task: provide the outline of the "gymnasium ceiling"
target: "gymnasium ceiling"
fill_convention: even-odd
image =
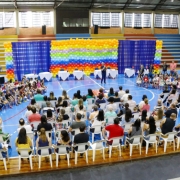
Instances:
[[[102,10],[100,9],[107,10],[142,10],[151,10],[172,11],[176,11],[176,12],[180,11],[180,0],[31,0],[27,1],[23,0],[0,0],[0,9],[10,9],[14,8],[21,9],[29,9],[36,8],[40,9],[45,8],[45,9],[52,8],[84,8]]]

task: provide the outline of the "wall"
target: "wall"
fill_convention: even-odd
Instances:
[[[179,34],[179,30],[178,29],[174,29],[162,28],[154,28],[154,34]]]
[[[56,33],[58,34],[67,33],[65,34],[70,33],[89,33],[89,27],[63,27],[63,18],[67,18],[71,19],[76,18],[88,18],[89,20],[89,10],[87,9],[72,9],[74,8],[67,9],[57,8],[56,11]]]
[[[99,27],[98,30],[98,34],[121,34],[121,28],[113,28],[103,29]],[[94,34],[94,27],[91,27],[91,34]]]
[[[124,28],[124,34],[152,34],[151,28],[144,28],[140,29],[128,28]]]
[[[19,28],[19,35],[42,35],[42,27],[33,27],[31,28]],[[46,35],[53,35],[54,33],[54,28],[52,27],[46,27]]]
[[[0,35],[16,35],[16,28],[5,28],[4,30],[0,30]]]

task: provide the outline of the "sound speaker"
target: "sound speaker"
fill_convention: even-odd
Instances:
[[[95,25],[94,28],[94,34],[98,34],[98,25]]]
[[[42,34],[45,35],[46,33],[46,25],[43,25],[42,28]]]
[[[0,84],[4,84],[5,82],[5,78],[4,77],[0,77]]]

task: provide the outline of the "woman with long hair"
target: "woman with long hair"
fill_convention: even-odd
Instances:
[[[48,109],[47,112],[47,116],[46,114],[47,120],[48,122],[53,121],[55,121],[55,118],[51,109]]]
[[[56,104],[56,108],[61,107],[62,107],[63,103],[62,97],[58,97],[58,100]]]
[[[64,91],[63,89],[62,94],[62,99],[65,100],[69,100],[69,98],[65,89]]]
[[[100,121],[104,121],[104,111],[101,109],[100,108],[98,115],[97,116],[97,120]]]
[[[86,98],[94,98],[94,95],[92,89],[88,89],[88,95],[87,93]]]
[[[27,136],[26,131],[26,129],[25,128],[21,128],[19,132],[18,136],[15,141],[15,144],[17,148],[22,149],[28,149],[32,147],[32,143],[31,139]],[[29,153],[30,155],[32,151],[29,151]]]
[[[120,123],[122,127],[125,127],[126,124],[130,124],[134,122],[133,116],[131,110],[129,109],[127,109],[125,113],[126,114],[122,116],[122,118],[121,123]]]
[[[68,132],[66,130],[62,130],[61,133],[61,138],[58,140],[57,145],[70,145],[70,138]]]
[[[144,130],[144,135],[146,136],[150,134],[154,134],[156,131],[156,129],[155,120],[153,116],[150,116],[148,122],[149,123],[144,123],[143,132]]]
[[[109,93],[108,92],[108,97],[111,97],[115,95],[114,92],[114,90],[111,86]]]
[[[161,120],[163,119],[164,113],[162,109],[158,109],[155,113],[154,118],[156,121]]]
[[[80,110],[80,106],[83,106],[84,112],[86,109],[84,105],[83,99],[79,99],[78,104],[74,106],[75,110],[75,112],[78,112]]]
[[[36,143],[36,148],[40,147],[51,146],[51,139],[50,138],[46,136],[46,131],[43,127],[42,129],[41,127],[39,137],[37,138]],[[42,152],[39,150],[38,153],[39,154]],[[49,148],[49,153],[51,153],[51,151]]]
[[[145,104],[143,106],[141,110],[141,111],[146,110],[148,111],[146,112],[150,111],[150,106],[148,102],[148,101],[147,97],[144,101]]]
[[[31,102],[31,107],[35,107],[37,111],[38,113],[40,109],[40,108],[39,104],[37,104],[35,99],[32,99]]]
[[[41,123],[38,125],[37,130],[39,133],[40,131],[40,129],[43,128],[47,131],[53,130],[52,129],[52,125],[51,124],[47,122],[47,117],[44,115],[42,115],[41,118]]]
[[[54,96],[54,92],[51,91],[50,94],[49,98],[48,96],[48,101],[56,100],[58,99]]]
[[[147,110],[143,110],[141,116],[141,121],[144,122],[147,120]]]

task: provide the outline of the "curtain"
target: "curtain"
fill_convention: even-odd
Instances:
[[[124,69],[126,68],[130,68],[134,67],[135,71],[139,70],[141,64],[145,65],[144,66],[144,67],[148,66],[154,62],[154,58],[156,47],[156,41],[152,40],[141,40],[137,41],[129,40],[121,40],[120,42],[119,40],[118,55],[118,68],[119,74],[122,73],[124,73]]]
[[[50,41],[39,41],[37,42],[16,42],[12,43],[13,57],[14,68],[16,79],[21,80],[22,76],[26,74],[37,74],[41,72],[45,72],[49,71],[50,65]]]

